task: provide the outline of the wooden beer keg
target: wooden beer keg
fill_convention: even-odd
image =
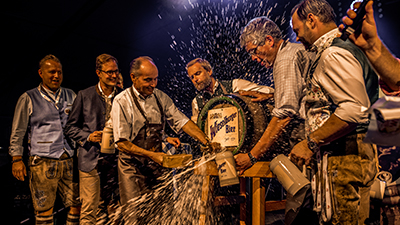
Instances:
[[[218,132],[222,132],[224,137],[231,131],[236,131],[238,139],[235,145],[224,146],[235,154],[239,152],[244,153],[249,152],[255,145],[261,137],[271,119],[271,111],[273,107],[266,101],[260,103],[251,101],[252,97],[243,96],[236,94],[230,94],[228,95],[218,96],[211,99],[206,103],[199,114],[197,124],[202,131],[210,137],[211,141],[220,142],[223,146],[225,145],[219,141],[222,139],[214,139],[213,135]],[[222,110],[236,108],[237,112],[226,115],[219,115],[218,108]],[[237,128],[226,125],[235,118],[237,114]],[[209,124],[209,120],[217,117],[221,120]],[[209,115],[210,111],[211,118]]]

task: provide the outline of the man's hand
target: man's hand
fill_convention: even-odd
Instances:
[[[22,160],[17,162],[16,162],[12,164],[12,173],[15,178],[21,181],[24,181],[24,177],[27,176],[26,167]],[[13,157],[13,160],[18,159]]]
[[[290,160],[300,168],[302,168],[304,163],[307,165],[309,165],[311,161],[311,159],[314,153],[308,148],[308,145],[307,140],[304,140],[295,145],[290,154]]]
[[[250,100],[253,102],[259,102],[264,101],[268,99],[273,98],[274,95],[272,94],[263,93],[256,91],[239,91],[239,94],[243,96],[247,96],[254,97]]]
[[[162,152],[152,152],[150,151],[148,155],[149,158],[158,164],[162,166],[163,164],[163,162],[164,156],[168,155]]]
[[[365,51],[371,50],[376,44],[380,43],[375,22],[373,15],[373,1],[369,1],[365,7],[366,13],[363,19],[361,33],[359,34],[354,33],[349,36],[349,39],[353,41],[355,45],[356,45]],[[355,11],[350,8],[347,12],[347,16],[342,18],[343,24],[340,25],[339,28],[341,31],[344,29],[344,25],[353,25],[353,20],[357,15]],[[361,5],[360,1],[354,4],[354,8],[357,9]]]
[[[217,153],[221,151],[222,147],[220,143],[216,142],[211,142],[206,146],[201,146],[200,148],[201,152],[213,154],[213,153]]]
[[[248,155],[248,154],[241,153],[236,155],[235,154],[236,168],[238,172],[239,170],[239,174],[242,175],[246,169],[250,168],[252,165],[251,161]]]
[[[172,144],[175,148],[178,148],[179,147],[181,143],[179,139],[180,138],[172,137],[168,137],[165,139],[168,143]]]
[[[100,143],[102,139],[102,131],[95,131],[89,135],[89,141],[92,142],[96,142]]]

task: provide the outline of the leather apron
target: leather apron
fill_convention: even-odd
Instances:
[[[119,164],[118,163],[120,188],[121,204],[123,205],[130,199],[151,191],[160,181],[156,180],[167,170],[152,160],[146,157],[126,154],[120,151]],[[154,94],[161,116],[161,124],[153,124],[149,122],[145,115],[143,110],[139,104],[136,96],[133,91],[131,86],[130,92],[136,106],[146,121],[144,126],[139,131],[132,143],[144,149],[151,151],[159,152],[163,149],[161,148],[162,138],[162,131],[164,127],[164,112],[157,96]]]

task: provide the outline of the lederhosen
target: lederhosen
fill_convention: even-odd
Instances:
[[[151,191],[153,187],[160,183],[160,181],[156,179],[159,177],[167,170],[147,157],[125,154],[127,153],[120,152],[118,168],[119,172],[120,192],[121,204],[123,205],[130,199]],[[161,116],[161,124],[153,124],[149,122],[133,91],[131,86],[130,91],[131,95],[136,106],[145,119],[145,124],[139,131],[132,143],[144,149],[157,152],[161,151],[162,134],[161,133],[164,127],[164,114],[163,109],[157,96],[154,94]]]
[[[359,124],[355,130],[344,136],[333,141],[327,145],[321,146],[320,151],[314,155],[317,160],[316,179],[312,181],[314,204],[314,210],[318,212],[321,216],[320,220],[325,222],[329,221],[333,223],[345,223],[356,224],[360,218],[365,218],[368,213],[369,197],[369,189],[372,182],[377,171],[376,164],[376,153],[372,146],[363,142],[367,128],[366,124]],[[334,38],[331,45],[348,50],[358,61],[363,69],[364,81],[368,96],[372,105],[378,97],[377,81],[377,77],[368,62],[365,55],[356,47],[348,41],[345,42],[338,38]],[[313,87],[310,81],[318,64],[319,57],[317,57],[308,75],[307,82],[307,87],[310,93]],[[329,108],[330,114],[334,113],[336,106],[329,97],[325,99],[333,103]],[[329,96],[322,87],[317,92],[316,96]],[[355,213],[361,207],[367,210],[359,210],[360,215]]]

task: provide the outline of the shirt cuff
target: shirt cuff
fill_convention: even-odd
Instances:
[[[290,109],[280,109],[274,108],[272,112],[272,115],[278,118],[284,119],[282,118],[292,117],[297,114],[294,110]]]
[[[9,153],[11,157],[18,156],[22,156],[23,154],[23,150],[25,149],[21,146],[12,146],[14,147],[9,147]]]
[[[187,124],[186,123],[191,119],[187,118],[185,119],[183,119],[181,123],[180,121],[180,126],[178,131],[175,131],[176,133],[181,134],[183,132],[182,129],[183,126]]]
[[[336,108],[336,109],[334,113],[336,116],[344,121],[348,122],[361,124],[365,124],[369,122],[367,110],[369,108],[351,103],[344,103],[340,104],[340,107]]]

